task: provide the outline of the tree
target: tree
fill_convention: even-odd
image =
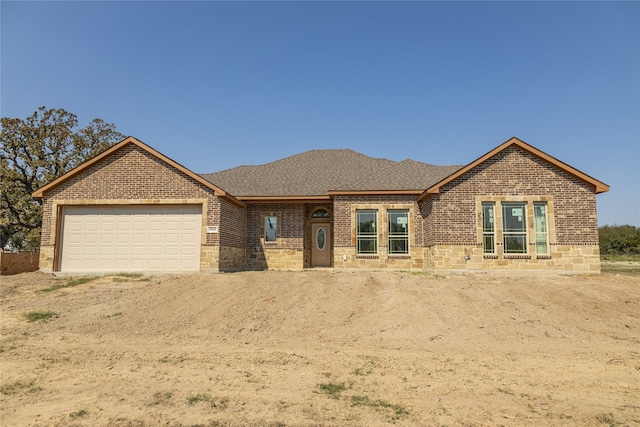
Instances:
[[[632,225],[621,225],[607,226],[599,227],[599,237],[601,254],[606,255],[635,255],[640,254],[640,227],[636,227]]]
[[[115,128],[114,124],[109,124],[98,118],[94,119],[85,128],[79,128],[77,116],[62,109],[47,109],[43,106],[25,120],[17,118],[1,118],[0,145],[0,249],[10,242],[12,246],[34,248],[39,246],[39,236],[42,219],[42,202],[31,197],[32,192],[54,179],[60,176],[124,138]]]

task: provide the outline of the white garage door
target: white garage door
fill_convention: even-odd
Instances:
[[[61,234],[60,271],[65,272],[185,271],[199,271],[200,257],[201,227],[201,206],[196,205],[184,206],[163,205],[161,206],[77,206],[64,208]]]

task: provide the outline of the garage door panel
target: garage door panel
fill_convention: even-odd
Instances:
[[[136,232],[132,237],[132,243],[137,244],[146,243],[147,239],[147,234],[140,232]]]
[[[130,239],[130,235],[125,231],[118,230],[116,236],[115,235],[116,243],[119,246],[125,245],[123,244],[128,244]]]
[[[160,221],[154,220],[156,221],[150,221],[149,224],[149,230],[156,231],[162,231],[164,227],[164,226]]]
[[[185,240],[190,241],[195,239],[196,238],[195,233],[182,233],[182,238],[183,242]]]
[[[150,233],[148,236],[148,240],[150,244],[152,244],[161,243],[163,240],[163,235],[159,233],[153,234],[155,233]]]
[[[142,219],[138,219],[133,222],[133,229],[136,231],[143,231],[147,229],[147,221]]]
[[[60,259],[60,271],[87,271],[91,272],[110,271],[199,271],[201,215],[201,205],[179,206],[167,206],[87,206],[67,207],[63,210]]]
[[[85,247],[83,250],[83,254],[86,256],[90,256],[94,257],[98,255],[98,247],[96,246],[85,246]]]
[[[132,256],[134,257],[139,256],[143,256],[143,258],[146,254],[146,247],[142,246],[136,246],[132,247]]]
[[[133,270],[143,270],[145,267],[145,260],[132,260],[131,266]]]
[[[158,247],[149,247],[148,250],[148,255],[158,257],[162,255],[162,248]]]
[[[178,264],[177,260],[173,259],[168,259],[170,260],[166,260],[165,265],[168,270],[177,270]]]
[[[100,233],[100,240],[103,245],[111,245],[115,243],[115,236],[111,233],[107,231],[106,233],[104,230]]]
[[[85,223],[84,227],[84,231],[87,232],[97,232],[100,228],[99,224],[98,224],[97,220],[93,220]]]

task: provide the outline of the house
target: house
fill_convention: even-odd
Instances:
[[[600,272],[596,202],[596,194],[609,190],[607,185],[514,137],[465,166],[436,166],[412,160],[396,161],[372,158],[351,150],[313,150],[262,165],[242,166],[215,173],[199,175],[130,136],[119,143],[32,193],[43,201],[40,270],[50,272],[195,271],[225,271],[329,267],[339,269],[492,270],[560,270],[578,272]]]

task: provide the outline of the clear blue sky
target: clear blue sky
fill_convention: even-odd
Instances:
[[[640,2],[19,2],[1,1],[1,116],[26,118],[40,106],[65,109],[77,115],[84,126],[96,116],[116,125],[119,131],[139,139],[197,173],[213,172],[245,164],[262,164],[311,149],[349,148],[370,156],[399,160],[410,158],[432,164],[468,164],[514,135],[611,186],[611,192],[597,196],[600,224],[640,224]]]

